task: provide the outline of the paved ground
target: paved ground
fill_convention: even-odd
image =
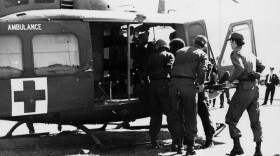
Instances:
[[[273,105],[265,106],[260,106],[261,112],[261,121],[263,128],[263,133],[264,139],[262,146],[264,156],[280,156],[280,142],[276,139],[280,139],[280,88],[278,87],[276,88],[275,99]],[[255,147],[255,143],[253,141],[253,135],[250,126],[249,118],[247,112],[245,112],[242,117],[238,125],[238,126],[243,134],[243,136],[241,139],[241,144],[243,145],[245,153],[244,155],[249,156],[254,154]],[[233,143],[229,135],[228,126],[219,136],[215,138],[215,141],[222,144],[214,146],[215,148],[203,151],[198,151],[199,155],[214,155],[225,155],[225,151],[227,153],[231,150]],[[214,121],[219,121],[224,122],[224,117],[227,111],[228,104],[224,106],[227,106],[223,109],[212,109],[211,112]],[[261,85],[260,90],[260,104],[262,104],[264,99],[265,87]],[[219,101],[216,102],[216,107],[219,107]],[[231,95],[233,95],[234,90],[231,90]],[[203,135],[203,132],[200,131],[200,135]],[[202,129],[200,126],[200,130]]]
[[[278,87],[276,88],[275,99],[272,106],[260,106],[261,112],[261,120],[263,128],[263,133],[264,139],[262,146],[264,156],[280,156],[280,142],[276,139],[280,139],[280,88]],[[245,153],[244,155],[249,156],[254,154],[255,147],[255,143],[253,141],[253,135],[250,126],[249,118],[247,112],[245,112],[242,117],[238,125],[238,126],[243,134],[243,136],[241,139],[241,144],[243,145]],[[229,135],[228,126],[219,136],[215,138],[215,142],[221,143],[220,145],[216,145],[215,148],[203,151],[198,151],[199,155],[218,155],[224,155],[230,151],[233,145],[233,143]],[[214,121],[218,122],[219,121],[224,122],[224,117],[227,111],[228,104],[224,106],[227,106],[223,109],[211,109],[211,113]],[[261,85],[260,90],[260,104],[262,104],[264,99],[265,87]],[[216,107],[219,108],[219,101],[216,101]],[[233,95],[234,90],[231,90],[231,95]],[[203,136],[203,132],[200,131],[200,135]],[[203,127],[198,128],[201,130]]]
[[[41,150],[36,146],[41,146],[49,153],[45,155],[74,155],[80,153],[77,151],[81,148],[87,148],[91,142],[87,140],[78,144],[73,145],[73,150],[68,149],[71,144],[66,142],[48,139],[50,142],[42,145],[41,142],[45,142],[42,139],[38,141],[33,139],[27,139],[22,141],[17,140],[3,141],[0,140],[0,153],[8,153],[4,155],[14,155],[14,149],[24,153],[16,154],[17,155],[35,155]],[[272,106],[261,106],[261,119],[263,130],[264,141],[262,146],[263,156],[280,156],[280,87],[277,87],[276,90],[274,102]],[[115,151],[103,152],[101,153],[95,150],[92,155],[117,155],[116,152],[124,154],[117,154],[120,155],[177,155],[167,150],[171,141],[168,135],[161,135],[161,138],[166,145],[167,143],[166,149],[154,151],[150,150],[146,147],[141,146],[133,147],[128,147],[128,150],[122,149]],[[197,156],[223,156],[231,150],[233,143],[229,136],[228,128],[226,128],[219,136],[215,138],[215,147],[210,149],[202,150],[201,149],[197,150]],[[253,137],[247,112],[245,112],[240,121],[238,126],[241,130],[243,134],[241,142],[245,152],[244,156],[251,156],[254,154],[255,144],[253,141]],[[228,105],[225,104],[225,108],[219,109],[219,102],[217,99],[216,108],[211,108],[211,114],[214,122],[224,122],[224,118],[227,111]],[[48,132],[57,133],[57,126],[55,125],[35,124],[36,132]],[[12,126],[14,122],[6,121],[0,121],[0,128],[1,126],[0,136],[5,135]],[[26,126],[20,126],[14,133],[15,135],[20,134],[27,134],[28,132]],[[134,122],[130,125],[147,125],[149,122],[149,118],[138,120]],[[199,120],[198,130],[199,128],[198,136],[200,136],[198,140],[204,140],[203,136],[204,136],[202,127]],[[142,133],[138,133],[136,139],[145,138],[144,141],[148,139],[147,130]],[[260,104],[262,104],[265,90],[264,85],[260,89]],[[35,150],[32,145],[28,146],[26,145],[21,147],[15,148],[9,146],[20,146],[21,143],[25,144],[34,142]],[[69,126],[63,126],[63,130],[75,130],[76,128]],[[53,146],[60,146],[66,144],[61,150],[57,147]],[[124,131],[126,135],[131,133],[131,131]],[[105,136],[101,135],[102,139],[106,140]],[[86,140],[82,137],[76,136],[82,138],[79,140]],[[231,90],[231,96],[234,91],[235,90]],[[164,134],[166,130],[162,129]],[[119,135],[115,138],[121,137]],[[119,138],[123,140],[123,137]],[[75,138],[71,140],[77,140]]]

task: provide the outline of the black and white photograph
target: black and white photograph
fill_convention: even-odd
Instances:
[[[280,0],[0,0],[0,156],[187,156],[191,155],[200,156],[280,156],[280,86],[279,82],[280,72],[280,51],[278,47],[280,39],[280,8]]]

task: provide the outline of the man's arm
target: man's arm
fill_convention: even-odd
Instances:
[[[207,61],[207,69],[205,81],[204,83],[209,83],[211,79],[212,69],[213,71],[213,66],[210,61]]]
[[[207,71],[207,63],[208,65],[207,61],[208,62],[206,54],[205,54],[203,51],[199,57],[199,65],[197,75],[198,73],[198,83],[200,84],[204,84]]]
[[[262,63],[262,62],[257,59],[256,60],[256,72],[262,73],[265,68],[265,67]]]
[[[202,52],[199,57],[199,65],[197,75],[198,73],[198,82],[199,86],[198,87],[198,91],[199,93],[203,91],[204,89],[204,84],[207,71],[207,63],[208,65],[207,61],[208,62],[206,54],[202,51]]]
[[[142,74],[140,76],[141,81],[143,81],[145,83],[149,83],[149,66],[152,54],[148,59],[148,61],[144,68],[144,70]]]
[[[171,74],[171,70],[175,59],[173,54],[171,53],[167,53],[166,57],[165,58],[165,65],[164,63],[165,67],[165,71],[170,75]]]
[[[237,54],[235,53],[237,52],[233,52],[231,55],[231,60],[234,67],[234,69],[233,73],[230,77],[228,81],[229,82],[231,83],[236,79],[244,72],[245,68],[242,61],[241,57]]]
[[[265,82],[265,86],[267,86],[268,76],[269,75],[266,75]]]
[[[276,74],[272,74],[275,76],[273,76],[274,78],[273,83],[276,85],[280,84],[279,83],[279,79],[277,75]]]

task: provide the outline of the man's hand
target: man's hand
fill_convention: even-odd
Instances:
[[[198,90],[197,90],[200,94],[204,89],[204,84],[200,84],[202,85],[198,85]]]
[[[234,85],[233,84],[227,81],[225,82],[225,86],[226,88],[230,88]]]

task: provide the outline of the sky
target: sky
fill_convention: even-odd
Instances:
[[[205,20],[210,44],[213,50],[215,56],[219,55],[226,36],[229,24],[232,23],[245,20],[252,19],[253,21],[257,52],[258,57],[267,67],[264,73],[269,73],[269,67],[275,67],[275,73],[280,73],[280,45],[280,30],[280,0],[236,0],[238,3],[234,2],[235,0],[165,0],[166,4],[166,12],[170,9],[177,10],[169,12],[171,13],[186,17],[186,21],[201,20]],[[135,2],[135,6],[141,11],[147,13],[156,13],[158,2],[157,0],[132,0]]]

